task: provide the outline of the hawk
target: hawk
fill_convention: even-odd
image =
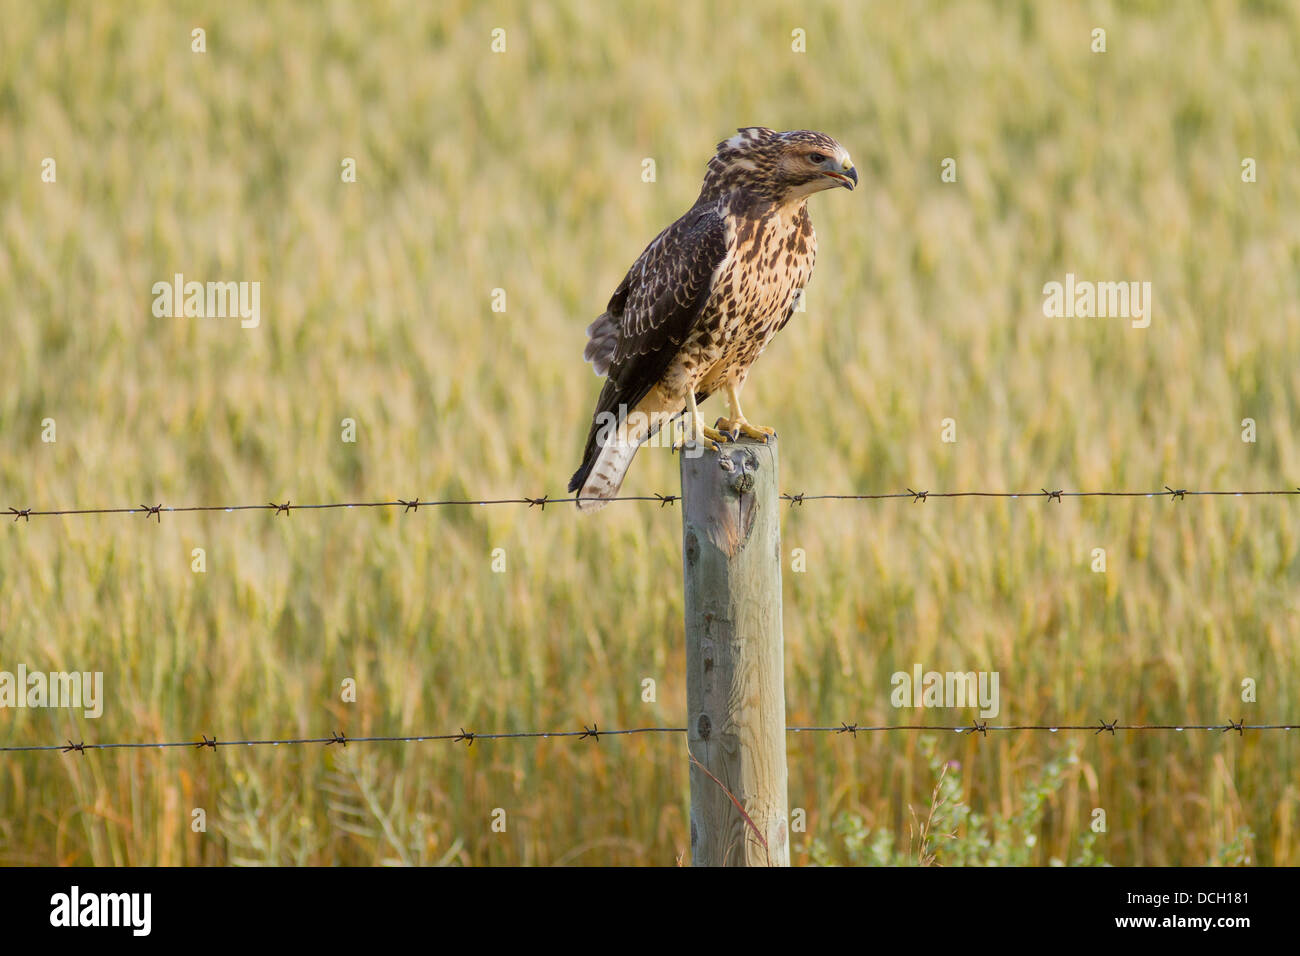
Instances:
[[[838,186],[853,190],[859,178],[847,150],[826,134],[807,130],[779,132],[763,127],[748,127],[720,143],[709,162],[699,197],[686,213],[660,233],[638,257],[610,299],[606,311],[589,326],[584,357],[606,381],[600,393],[580,466],[568,485],[581,511],[597,510],[617,494],[638,447],[683,412],[693,440],[713,449],[742,435],[764,440],[775,431],[746,421],[738,399],[751,368],[770,340],[789,321],[815,264],[816,238],[806,205],[810,194]],[[729,400],[729,415],[706,427],[697,404],[721,389]]]

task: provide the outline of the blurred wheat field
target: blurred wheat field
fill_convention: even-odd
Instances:
[[[35,4],[0,0],[0,509],[518,496],[560,493],[577,463],[598,383],[581,359],[585,331],[644,244],[692,203],[713,145],[740,125],[823,129],[851,150],[864,184],[810,202],[821,245],[807,307],[765,353],[746,389],[746,411],[782,433],[783,487],[793,492],[1296,487],[1300,388],[1300,8],[1287,3],[743,4]],[[0,669],[104,671],[105,714],[0,708],[4,744],[423,733],[682,725],[685,706],[679,511],[628,502],[580,520],[571,507],[381,511],[55,517],[5,522],[0,557]],[[1300,505],[1294,498],[812,502],[784,515],[787,710],[790,724],[968,722],[971,711],[896,711],[888,701],[895,670],[998,670],[1004,723],[1299,721]],[[542,741],[0,755],[0,862],[11,864],[669,864],[689,849],[686,754],[677,738]],[[1298,733],[941,736],[938,754],[962,764],[962,799],[987,817],[1015,815],[1026,781],[1076,745],[1075,760],[1034,837],[1033,862],[1071,861],[1097,807],[1108,817],[1095,848],[1112,864],[1203,864],[1236,839],[1259,864],[1300,863]],[[809,862],[814,839],[846,863],[833,823],[847,812],[900,835],[933,786],[917,736],[790,737],[790,805],[807,810],[808,833],[794,833],[793,862]],[[1044,318],[1041,287],[1066,275],[1153,283],[1153,321]],[[199,281],[261,281],[261,321],[153,317],[151,286],[179,272]],[[642,451],[624,493],[677,492],[677,462],[665,448]],[[356,158],[357,183],[339,181],[343,158]],[[958,182],[939,181],[944,157],[957,160]],[[1107,53],[1090,52],[1095,27],[1107,30]],[[206,30],[206,53],[190,52],[193,28]],[[41,182],[44,158],[57,160],[57,183]],[[191,832],[193,809],[207,811],[208,832]],[[1106,548],[1107,572],[1091,571],[1093,548]]]

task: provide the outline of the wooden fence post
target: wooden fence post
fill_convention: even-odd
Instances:
[[[789,850],[777,442],[765,443],[746,440],[724,445],[720,455],[689,445],[681,456],[688,720],[687,739],[690,755],[691,842],[693,866],[789,866]]]

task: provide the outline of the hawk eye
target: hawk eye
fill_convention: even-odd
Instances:
[[[813,153],[809,154],[808,158],[811,163],[819,165],[826,161],[827,157],[820,153]]]

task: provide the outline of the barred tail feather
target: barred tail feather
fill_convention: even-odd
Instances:
[[[656,387],[636,405],[630,425],[626,406],[621,404],[622,396],[613,382],[607,382],[599,398],[585,447],[582,465],[572,477],[568,486],[569,492],[577,492],[579,510],[586,512],[598,510],[617,494],[639,447],[660,430],[665,408],[674,403]],[[612,428],[613,416],[617,416],[618,428]]]
[[[617,495],[640,444],[611,442],[599,450],[578,492],[577,506],[580,511],[593,512],[605,506],[609,500]]]

